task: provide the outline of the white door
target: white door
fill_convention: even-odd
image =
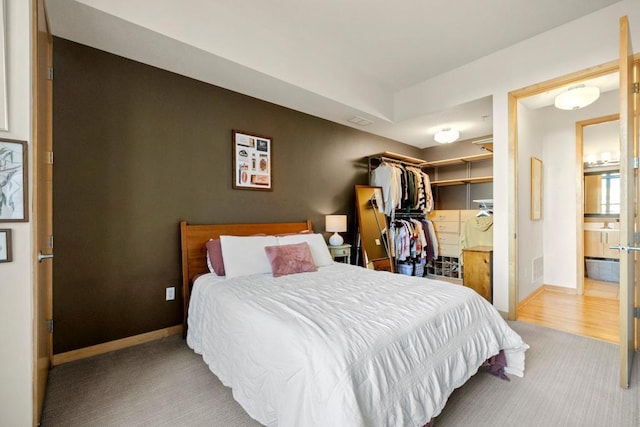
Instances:
[[[629,387],[633,358],[638,340],[637,321],[634,316],[634,309],[636,302],[637,274],[636,252],[639,243],[635,237],[636,233],[638,219],[636,215],[638,202],[637,193],[638,169],[634,168],[634,158],[638,157],[637,144],[637,137],[634,133],[635,114],[638,95],[634,93],[634,76],[633,53],[630,36],[628,17],[620,18],[620,145],[621,159],[620,163],[621,181],[620,245],[620,385],[625,388]]]

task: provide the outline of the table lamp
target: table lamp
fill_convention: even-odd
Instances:
[[[343,237],[337,233],[348,231],[347,230],[347,215],[326,215],[325,220],[325,228],[327,232],[331,232],[335,233],[329,238],[329,244],[332,246],[338,246],[344,243]]]

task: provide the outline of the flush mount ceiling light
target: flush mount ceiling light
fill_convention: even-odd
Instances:
[[[460,135],[459,131],[449,128],[445,128],[438,132],[434,136],[434,140],[439,143],[444,144],[452,143],[458,139]]]
[[[581,85],[576,85],[578,86],[569,87],[567,91],[562,93],[556,97],[554,103],[556,108],[566,110],[575,110],[586,107],[596,101],[600,95],[600,91],[597,87]]]

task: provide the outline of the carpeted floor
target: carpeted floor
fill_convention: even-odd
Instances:
[[[233,399],[230,393],[207,368],[200,356],[194,354],[177,335],[154,342],[56,367],[50,373],[41,426],[50,426],[258,426]],[[610,426],[623,427],[640,426],[640,357],[635,358],[633,379],[629,390],[618,387],[618,349],[616,345],[519,322],[509,322],[531,347],[526,354],[525,378],[512,377],[510,383],[481,372],[451,396],[444,411],[436,420],[436,426]]]

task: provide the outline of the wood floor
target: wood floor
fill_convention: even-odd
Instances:
[[[546,287],[517,310],[517,320],[544,326],[563,331],[615,343],[619,343],[619,287],[617,283],[604,282],[585,279],[585,294],[581,296],[565,292],[556,288]]]

